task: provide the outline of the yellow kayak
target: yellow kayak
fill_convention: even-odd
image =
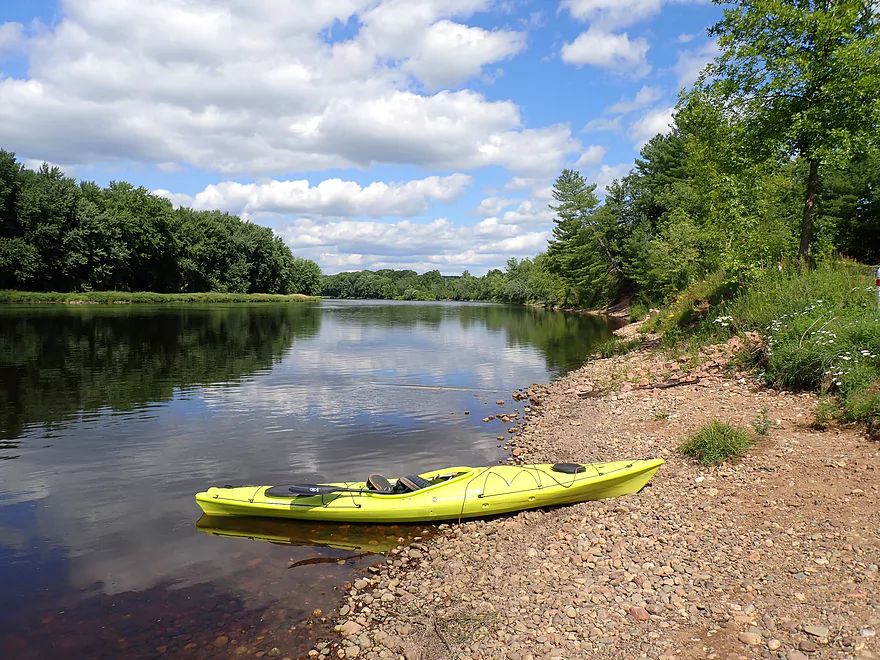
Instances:
[[[371,475],[366,482],[345,482],[313,485],[213,487],[195,496],[203,512],[210,516],[256,516],[339,522],[392,523],[463,519],[620,496],[640,491],[663,463],[663,459],[636,459],[606,463],[511,465],[487,467],[456,467],[388,480],[378,475]]]

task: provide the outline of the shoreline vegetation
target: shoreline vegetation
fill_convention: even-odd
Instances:
[[[318,296],[310,296],[302,294],[272,294],[258,293],[254,294],[210,292],[194,293],[165,293],[143,292],[99,291],[65,293],[55,292],[33,292],[9,290],[0,290],[0,304],[66,304],[70,305],[91,304],[127,304],[208,303],[289,303],[316,302],[322,299]]]

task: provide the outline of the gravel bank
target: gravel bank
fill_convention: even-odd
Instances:
[[[337,618],[339,638],[322,642],[311,651],[311,657],[425,660],[455,658],[527,660],[585,658],[783,658],[791,660],[810,658],[880,658],[876,633],[880,632],[880,448],[854,427],[811,428],[814,395],[769,390],[727,368],[730,356],[742,347],[738,340],[707,349],[689,364],[672,362],[653,350],[593,362],[552,384],[530,387],[531,413],[511,442],[515,462],[590,461],[660,455],[667,461],[643,492],[621,498],[446,526],[429,542],[400,548],[352,585]],[[678,457],[674,450],[683,438],[713,418],[747,427],[764,413],[774,422],[761,444],[736,464],[706,469]]]

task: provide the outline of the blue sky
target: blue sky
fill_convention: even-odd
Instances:
[[[78,178],[96,181],[127,180],[190,207],[222,209],[275,229],[297,255],[315,260],[326,273],[367,268],[405,268],[480,275],[514,257],[532,256],[545,249],[554,214],[547,207],[553,180],[564,167],[575,167],[601,188],[628,171],[645,140],[666,129],[680,88],[689,86],[716,51],[705,30],[721,17],[721,8],[703,0],[184,0],[0,0],[0,145],[33,167],[47,160]]]

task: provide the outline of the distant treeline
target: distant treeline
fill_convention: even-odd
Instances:
[[[170,201],[124,182],[112,182],[106,189],[88,181],[79,183],[63,174],[60,169],[45,164],[36,172],[21,165],[12,153],[0,149],[0,288],[36,291],[148,291],[166,293],[217,292],[240,293],[302,293],[315,296],[320,290],[321,270],[315,262],[293,256],[288,246],[272,230],[218,211],[196,211],[185,208],[174,209]]]
[[[525,302],[524,298],[518,295],[516,286],[510,287],[512,280],[511,274],[519,267],[515,257],[508,260],[507,274],[497,269],[490,270],[485,276],[477,277],[466,271],[460,276],[444,276],[437,270],[428,271],[421,275],[412,270],[401,270],[385,269],[374,271],[345,272],[323,277],[321,295],[337,298],[383,299],[428,301],[443,300]]]

